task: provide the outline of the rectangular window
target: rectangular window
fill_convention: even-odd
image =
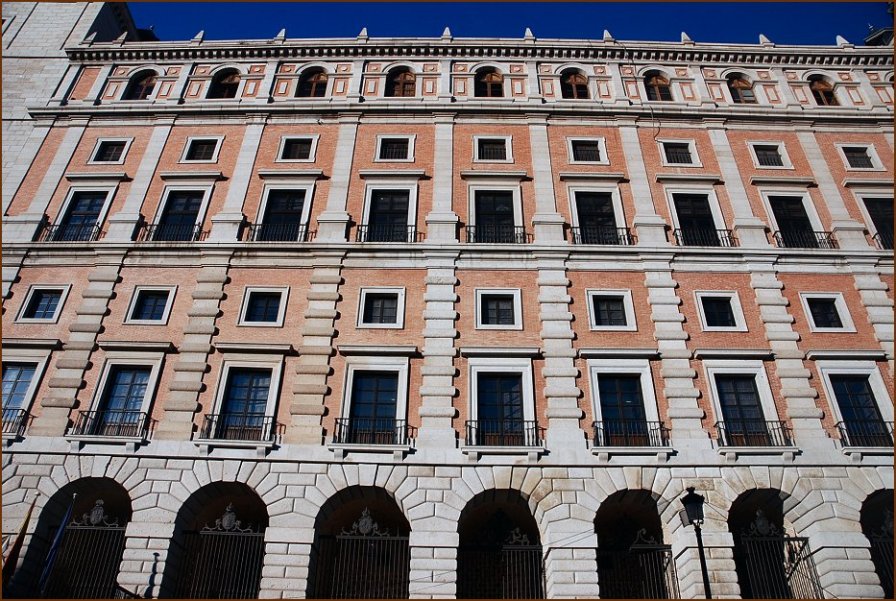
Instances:
[[[408,224],[408,218],[410,190],[383,190],[372,190],[370,198],[370,204],[367,223],[359,228],[359,242],[412,242],[412,230]]]
[[[785,165],[778,145],[753,145],[753,147],[759,166],[768,167],[782,167]]]
[[[721,430],[722,444],[729,446],[769,446],[773,444],[761,406],[754,374],[720,374],[715,376],[716,387],[718,392],[723,424]]]
[[[629,241],[625,231],[621,231],[617,226],[615,211],[611,192],[587,191],[575,191],[576,212],[578,219],[578,229],[574,232],[575,242],[579,244],[601,244],[612,245],[627,244]]]
[[[286,291],[282,289],[252,288],[247,288],[245,292],[239,325],[270,326],[278,326],[282,325],[286,302],[284,296]]]
[[[863,199],[869,217],[876,231],[874,238],[881,249],[892,250],[894,247],[893,241],[894,227],[894,198],[873,198],[867,197]]]
[[[285,138],[282,143],[280,160],[310,160],[313,143],[313,138]]]
[[[271,432],[272,418],[266,416],[266,412],[272,379],[272,369],[234,367],[229,369],[219,415],[213,420],[207,421],[207,432],[212,434],[209,438],[232,440],[261,441],[268,440]]]
[[[478,138],[476,144],[477,154],[476,152],[477,160],[484,161],[508,161],[507,144],[507,139],[503,138]]]
[[[844,299],[841,293],[810,293],[799,293],[804,310],[809,320],[810,330],[816,332],[854,332],[855,328]]]
[[[60,307],[64,291],[59,289],[33,289],[22,313],[21,319],[48,321],[55,320]]]
[[[595,326],[627,326],[624,302],[624,297],[620,296],[613,296],[595,295],[592,297],[595,322]]]
[[[867,147],[842,147],[842,150],[845,157],[850,168],[859,169],[871,169],[875,168],[875,165],[871,158]]]
[[[356,370],[353,374],[350,412],[347,425],[343,423],[339,438],[340,442],[359,444],[398,444],[403,441],[397,420],[398,386],[399,377],[397,372]]]
[[[838,329],[843,327],[836,305],[836,300],[832,298],[809,298],[807,301],[813,321],[815,324],[816,328],[834,328]]]
[[[100,436],[142,436],[146,422],[146,415],[142,412],[152,368],[147,366],[113,365],[110,369],[99,408],[89,421],[89,427],[79,433]]]
[[[169,308],[169,302],[171,294],[171,290],[139,289],[135,292],[136,298],[134,301],[132,310],[129,317],[129,321],[163,322],[167,319]]]
[[[521,310],[521,294],[519,289],[493,289],[489,290],[475,289],[476,313],[476,329],[522,329]]]
[[[118,163],[122,160],[124,152],[127,146],[127,142],[122,140],[120,141],[117,140],[113,141],[100,141],[92,158],[92,162],[105,162]]]
[[[731,299],[728,297],[721,297],[703,296],[701,300],[702,305],[707,327],[734,327],[736,324],[734,314],[731,305]]]
[[[220,139],[191,139],[188,143],[186,152],[184,157],[184,161],[211,162],[216,161],[218,147]]]
[[[409,157],[409,144],[410,140],[407,138],[381,138],[379,141],[380,146],[378,156],[379,160],[407,160]]]
[[[802,197],[780,196],[769,196],[768,200],[773,214],[778,225],[777,242],[780,246],[787,248],[818,248],[821,243],[816,233],[809,217]]]
[[[169,192],[164,210],[152,234],[152,241],[193,241],[199,238],[199,228],[197,221],[204,197],[204,191],[187,191],[179,190]]]
[[[884,422],[867,375],[861,374],[830,374],[830,381],[842,421],[838,425],[843,446],[872,447],[884,447],[891,448],[893,444],[891,427]]]
[[[397,322],[398,294],[380,293],[368,293],[365,297],[362,323],[367,324],[393,324]]]
[[[672,164],[693,164],[693,158],[691,152],[690,144],[686,142],[664,142],[663,147],[664,155],[667,163]]]
[[[50,239],[54,241],[90,241],[95,240],[98,234],[98,224],[101,213],[105,205],[108,194],[104,191],[79,191],[73,193],[63,218]]]
[[[37,369],[37,363],[15,362],[2,362],[2,407],[4,411],[4,422],[7,422],[6,415],[7,410],[26,409],[29,389]]]
[[[601,162],[600,144],[597,140],[572,140],[571,143],[573,162]]]

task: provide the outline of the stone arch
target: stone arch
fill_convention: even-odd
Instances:
[[[16,573],[10,589],[18,596],[40,596],[39,581],[50,547],[58,529],[77,521],[85,526],[92,525],[97,526],[116,525],[115,531],[104,531],[94,536],[89,532],[79,530],[77,536],[67,531],[59,549],[53,571],[47,583],[47,593],[51,596],[70,597],[74,589],[83,587],[86,583],[80,582],[76,575],[89,568],[99,576],[88,592],[87,597],[105,594],[111,595],[116,586],[119,567],[124,549],[124,527],[132,518],[132,500],[127,490],[119,483],[109,477],[79,477],[59,486],[57,492],[49,497],[39,497],[36,506],[39,510],[36,527],[31,536],[21,566]],[[66,513],[71,505],[71,514],[66,519]]]
[[[228,598],[257,597],[264,554],[264,532],[268,525],[269,518],[266,504],[252,488],[242,482],[222,482],[218,481],[203,486],[191,494],[178,511],[164,569],[160,594],[161,598],[187,598],[221,596]],[[203,557],[208,557],[210,552],[216,556],[216,563],[212,565],[203,564]]]
[[[381,487],[353,485],[340,489],[322,504],[314,522],[314,541],[311,548],[306,598],[353,598],[365,596],[395,598],[407,598],[409,591],[410,558],[409,537],[411,529],[410,524],[393,495]]]

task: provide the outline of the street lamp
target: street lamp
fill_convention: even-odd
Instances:
[[[695,526],[695,531],[702,574],[706,598],[710,599],[712,598],[707,567],[702,539],[701,526],[704,521],[703,504],[704,506],[704,497],[695,493],[695,487],[687,487],[688,494],[681,498],[686,516],[687,524]]]

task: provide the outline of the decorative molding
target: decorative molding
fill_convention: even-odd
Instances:
[[[708,173],[696,173],[657,173],[655,177],[657,182],[670,181],[687,181],[716,183],[723,184],[724,182],[722,179],[720,174]]]
[[[828,360],[832,359],[855,360],[865,360],[882,361],[887,359],[887,355],[884,350],[868,349],[863,350],[847,349],[822,349],[818,350],[810,350],[806,352],[806,357],[811,360]]]
[[[61,348],[63,342],[59,339],[44,339],[2,338],[1,344],[3,349],[10,348],[33,348],[48,349],[52,350]]]
[[[879,179],[857,178],[845,178],[841,183],[841,187],[878,187],[893,188],[895,182],[891,179]]]
[[[343,355],[391,355],[406,356],[415,355],[419,352],[417,346],[413,345],[337,345],[337,351]]]
[[[693,355],[695,359],[748,359],[773,360],[773,351],[769,349],[745,348],[701,348],[693,350]]]
[[[131,178],[124,172],[98,172],[82,173],[66,173],[65,178],[70,181],[93,180],[110,180],[129,181]]]
[[[170,171],[168,172],[160,172],[159,177],[164,180],[173,179],[183,179],[222,180],[226,178],[221,171]]]
[[[287,169],[264,169],[257,172],[258,176],[264,179],[267,178],[298,178],[319,179],[325,177],[322,169],[305,169],[301,170]]]
[[[495,178],[516,179],[521,180],[530,178],[526,171],[510,171],[488,170],[466,170],[460,172],[460,177],[463,179],[488,178]]]
[[[176,350],[172,342],[166,341],[116,341],[110,340],[106,341],[98,340],[97,345],[105,351],[115,350],[113,351],[156,352],[163,352],[168,353]]]
[[[621,182],[628,181],[626,174],[619,172],[560,172],[559,175],[560,180],[575,180],[579,179],[590,180],[605,180]]]
[[[487,357],[491,356],[498,357],[533,357],[539,355],[541,351],[538,347],[462,347],[460,350],[461,355],[465,357]]]
[[[362,178],[412,178],[419,179],[428,177],[424,169],[363,169],[358,171],[358,175]]]
[[[656,348],[612,348],[600,347],[598,348],[588,347],[578,349],[579,356],[585,358],[657,358],[661,352]]]
[[[761,176],[751,176],[750,181],[750,185],[786,185],[803,186],[807,187],[812,186],[817,186],[816,180],[811,177],[792,176],[782,175],[777,176],[767,175]]]
[[[287,354],[292,353],[294,349],[292,344],[274,344],[270,343],[258,344],[238,342],[214,342],[214,348],[221,353],[253,353],[276,354]]]

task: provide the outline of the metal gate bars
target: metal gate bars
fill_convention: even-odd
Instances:
[[[628,550],[598,550],[597,556],[598,568],[598,580],[601,598],[640,599],[679,599],[678,581],[671,547],[657,543],[655,539],[647,536],[646,529],[641,529],[637,534],[635,541]]]
[[[520,528],[514,528],[502,545],[491,545],[461,546],[458,550],[458,559],[457,598],[530,599],[544,599],[544,576],[542,546],[529,544],[528,536],[521,533]]]

